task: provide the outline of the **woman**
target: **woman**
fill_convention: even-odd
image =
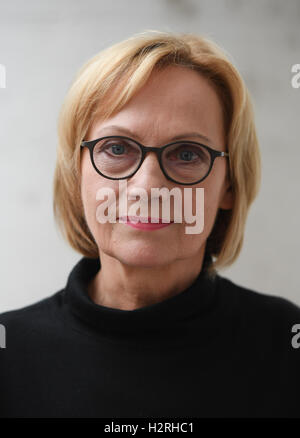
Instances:
[[[0,374],[1,382],[0,406],[2,416],[43,417],[272,417],[297,416],[299,351],[292,342],[292,327],[300,321],[300,308],[287,299],[249,290],[221,276],[217,270],[232,264],[240,254],[248,210],[258,191],[260,179],[260,157],[250,97],[242,78],[220,48],[211,41],[197,35],[165,33],[152,31],[136,35],[101,52],[86,63],[76,77],[65,99],[59,119],[59,143],[54,185],[54,212],[67,240],[83,256],[70,273],[66,286],[55,294],[32,305],[0,315],[0,322],[6,327],[7,347],[1,350]],[[205,218],[200,232],[187,233],[188,217],[175,221],[175,213],[191,211],[201,214],[201,207]],[[168,194],[175,188],[176,200],[187,199],[180,206],[170,203],[170,218],[166,220],[162,210],[167,201],[153,192],[152,188],[163,189]],[[141,214],[131,212],[139,196]],[[159,202],[159,214],[153,214],[150,206]],[[127,209],[121,211],[120,200],[127,201]]]

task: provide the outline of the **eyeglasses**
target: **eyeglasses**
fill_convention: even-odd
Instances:
[[[157,156],[160,167],[166,178],[178,184],[185,185],[192,185],[202,181],[209,175],[216,157],[229,157],[229,153],[215,150],[203,144],[187,140],[182,140],[170,143],[160,147],[145,146],[134,140],[128,137],[122,136],[107,136],[88,141],[82,141],[81,148],[86,147],[90,150],[90,158],[93,166],[98,173],[104,177],[113,180],[117,180],[129,178],[135,174],[141,166],[148,152],[154,152]]]

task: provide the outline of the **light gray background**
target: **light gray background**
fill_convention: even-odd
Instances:
[[[6,66],[6,89],[0,89],[1,199],[1,279],[0,312],[25,306],[54,293],[65,286],[69,272],[81,256],[68,247],[54,225],[52,209],[52,185],[56,154],[57,136],[57,116],[65,94],[75,74],[85,61],[102,49],[135,33],[149,29],[193,32],[209,36],[225,49],[241,73],[252,94],[263,161],[263,177],[261,191],[250,212],[243,249],[239,259],[232,267],[219,272],[237,283],[264,293],[285,296],[300,305],[299,274],[299,179],[300,157],[299,136],[300,90],[291,87],[291,66],[300,62],[300,0],[294,0],[205,0],[115,0],[111,1],[97,0],[6,1],[0,0],[0,63]]]

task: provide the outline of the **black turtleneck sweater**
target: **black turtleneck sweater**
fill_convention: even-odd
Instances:
[[[196,280],[188,289],[159,303],[131,311],[110,308],[95,304],[87,294],[87,285],[100,268],[100,260],[82,257],[71,272],[65,288],[33,305],[0,314],[0,323],[6,327],[6,348],[0,348],[0,417],[93,417],[104,418],[195,417],[300,417],[300,347],[300,340],[292,329],[295,324],[300,324],[300,308],[287,299],[256,292],[240,286],[218,274],[213,281],[203,269]]]

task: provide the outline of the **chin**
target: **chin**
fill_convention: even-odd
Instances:
[[[109,253],[109,255],[117,259],[122,263],[127,265],[139,267],[149,267],[162,266],[174,262],[174,252],[170,250],[170,247],[155,244],[145,244],[145,242],[131,242],[124,244],[118,243],[118,247],[114,250]]]

